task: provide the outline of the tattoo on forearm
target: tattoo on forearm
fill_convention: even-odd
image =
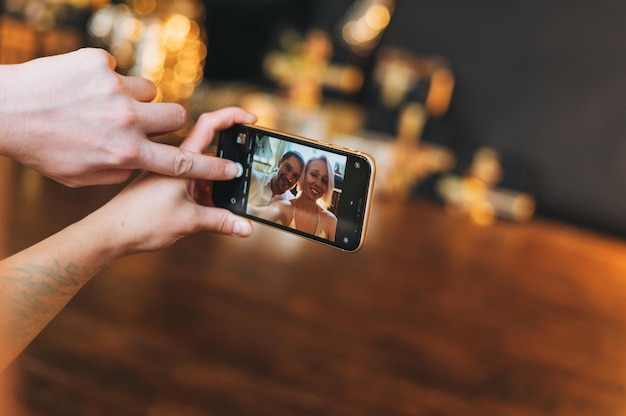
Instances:
[[[104,268],[105,263],[92,268],[84,267],[71,263],[63,266],[56,260],[51,266],[44,266],[31,263],[2,272],[0,278],[4,281],[0,285],[3,289],[2,300],[6,307],[4,311],[7,317],[5,321],[7,333],[6,341],[16,348],[27,343],[39,333],[73,297],[88,280]]]

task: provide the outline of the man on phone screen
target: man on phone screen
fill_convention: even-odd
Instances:
[[[303,158],[298,152],[292,151],[287,151],[281,158],[278,163],[278,168],[273,174],[265,174],[252,170],[251,174],[250,191],[248,197],[248,204],[260,207],[269,205],[272,202],[278,200],[288,200],[295,197],[291,191],[296,185],[302,173],[304,166],[304,162]]]

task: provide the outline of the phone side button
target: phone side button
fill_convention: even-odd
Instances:
[[[359,199],[357,205],[357,209],[356,209],[359,214],[362,212],[363,204],[363,199]]]

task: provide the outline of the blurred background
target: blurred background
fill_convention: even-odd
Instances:
[[[160,100],[184,102],[192,115],[227,105],[240,105],[260,115],[260,124],[323,140],[342,142],[372,153],[379,164],[379,194],[395,198],[432,198],[480,223],[489,224],[499,217],[523,221],[540,214],[622,236],[626,235],[626,195],[620,191],[626,174],[626,127],[622,113],[626,105],[626,51],[624,22],[626,5],[608,0],[591,3],[534,0],[512,4],[486,0],[474,5],[458,0],[434,2],[398,0],[175,0],[3,0],[0,27],[0,63],[13,63],[88,46],[104,47],[116,56],[119,72],[144,76],[158,83]]]
[[[258,124],[372,153],[378,167],[369,238],[361,252],[349,254],[259,225],[248,240],[200,232],[164,250],[120,259],[87,284],[3,375],[0,385],[0,414],[15,415],[409,415],[626,415],[626,194],[622,191],[626,169],[626,3],[606,0],[592,2],[528,0],[524,2],[439,0],[0,0],[0,64],[13,64],[86,46],[105,48],[117,59],[117,72],[149,78],[159,87],[157,100],[181,102],[189,112],[189,127],[154,140],[178,144],[200,113],[236,104],[258,115]],[[102,206],[124,185],[70,189],[0,158],[0,248],[5,255],[29,246]]]

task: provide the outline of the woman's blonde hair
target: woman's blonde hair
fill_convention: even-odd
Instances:
[[[322,156],[313,157],[307,161],[303,170],[300,181],[304,180],[312,162],[318,161],[322,161],[326,164],[328,179],[328,184],[326,192],[323,196],[317,199],[321,199],[323,206],[326,210],[331,205],[334,188],[334,173],[331,165],[327,157],[322,155]],[[301,193],[301,185],[299,181],[298,188]]]

